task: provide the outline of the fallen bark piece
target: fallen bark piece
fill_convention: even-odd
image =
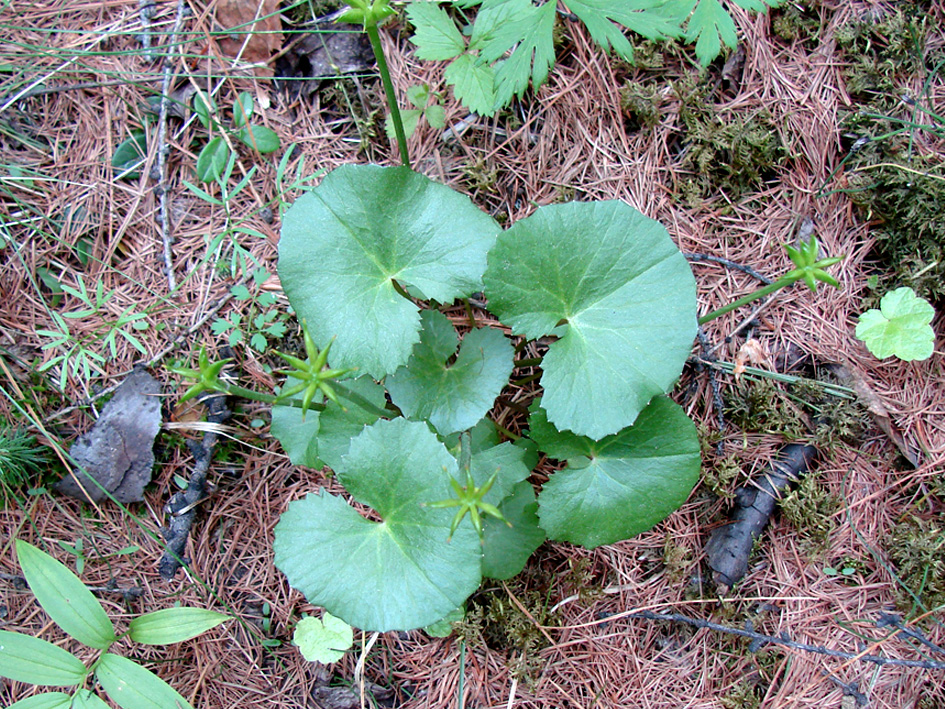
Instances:
[[[127,377],[104,407],[100,416],[90,431],[80,436],[70,449],[70,454],[76,464],[74,472],[57,483],[53,488],[59,492],[84,500],[99,501],[105,498],[107,490],[118,502],[126,504],[143,500],[144,489],[151,480],[154,461],[153,444],[161,425],[161,384],[141,367]]]
[[[736,491],[735,507],[731,516],[733,521],[713,531],[706,546],[707,559],[715,584],[730,587],[743,578],[748,569],[749,557],[755,542],[768,522],[778,502],[789,488],[795,485],[807,471],[818,455],[817,449],[813,446],[798,444],[789,444],[783,448],[778,458],[764,474],[751,480]]]

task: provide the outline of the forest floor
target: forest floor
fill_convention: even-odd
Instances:
[[[832,270],[842,287],[791,288],[709,323],[673,396],[698,423],[704,444],[703,478],[681,510],[632,540],[591,550],[546,542],[516,579],[478,591],[469,617],[451,637],[433,639],[420,631],[359,637],[353,650],[327,669],[305,661],[290,639],[301,614],[316,612],[273,565],[273,528],[290,501],[320,487],[339,488],[320,471],[294,467],[268,430],[268,406],[236,400],[211,466],[212,495],[199,506],[186,552],[191,564],[168,583],[158,573],[166,501],[195,464],[185,441],[203,436],[201,407],[177,403],[186,386],[165,365],[194,366],[200,347],[233,349],[241,385],[269,391],[277,382],[271,350],[297,347],[298,329],[275,275],[281,208],[298,194],[290,180],[352,163],[398,164],[398,152],[385,136],[383,92],[372,66],[335,79],[300,84],[241,70],[214,36],[214,9],[197,3],[178,21],[178,3],[158,1],[151,27],[155,47],[176,29],[178,51],[166,64],[143,49],[139,2],[54,0],[0,11],[0,387],[0,422],[29,429],[50,452],[48,478],[5,489],[0,518],[0,627],[58,640],[81,654],[46,618],[18,577],[13,539],[38,544],[74,569],[80,557],[84,583],[140,590],[132,600],[107,592],[100,599],[116,620],[179,603],[224,611],[240,619],[168,649],[120,646],[174,686],[197,707],[544,707],[874,707],[945,707],[945,671],[863,661],[751,640],[681,622],[630,617],[635,612],[671,613],[846,653],[943,662],[945,656],[883,620],[892,614],[939,646],[945,645],[945,339],[942,314],[945,292],[945,98],[944,3],[800,1],[759,16],[733,9],[741,49],[702,70],[687,46],[638,42],[635,67],[601,53],[580,24],[562,21],[555,66],[547,83],[492,119],[469,117],[445,86],[442,64],[417,60],[404,19],[396,17],[381,30],[397,91],[425,83],[442,96],[449,135],[422,123],[409,142],[417,170],[462,192],[505,225],[544,205],[568,200],[620,199],[663,223],[691,261],[703,313],[756,289],[758,281],[729,262],[775,279],[791,267],[783,247],[813,229],[825,254],[845,256]],[[86,503],[51,492],[51,483],[66,473],[64,451],[95,422],[103,397],[142,362],[164,386],[164,427],[157,440],[154,478],[140,504]],[[705,568],[705,541],[728,518],[734,490],[765,469],[789,440],[815,444],[820,460],[756,542],[746,577],[732,588],[718,588]],[[247,90],[257,102],[253,120],[281,137],[281,149],[267,156],[241,151],[228,187],[249,176],[247,186],[221,206],[188,189],[207,131],[189,112],[152,110],[166,80],[186,104],[189,86],[214,87],[222,107]],[[904,284],[936,305],[936,352],[925,361],[878,360],[853,336],[858,315]],[[711,362],[733,362],[748,342],[766,354],[757,367],[829,382],[842,364],[860,399],[836,400],[762,376],[736,378]],[[140,134],[144,164],[123,177],[112,163],[117,146]],[[267,56],[298,36],[279,25],[255,50]],[[2,679],[0,703],[5,706],[39,690]],[[71,292],[84,284],[92,295],[88,314],[55,318],[85,308]],[[286,179],[276,172],[291,143]]]

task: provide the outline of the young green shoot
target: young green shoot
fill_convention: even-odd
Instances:
[[[796,267],[775,281],[752,293],[736,300],[699,318],[699,325],[704,324],[742,306],[769,295],[802,280],[812,292],[816,292],[818,281],[839,288],[839,282],[824,269],[842,261],[843,256],[818,259],[819,246],[815,236],[811,236],[810,241],[801,243],[798,249],[786,244],[785,249]]]

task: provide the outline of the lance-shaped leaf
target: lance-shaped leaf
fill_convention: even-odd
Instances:
[[[88,670],[80,660],[65,650],[44,640],[23,634],[0,630],[0,676],[17,681],[40,686],[70,686],[78,684],[85,680]]]
[[[62,692],[47,692],[20,700],[9,706],[7,709],[70,709],[73,705],[73,696]]]
[[[129,624],[130,637],[136,642],[152,645],[166,645],[185,641],[217,626],[230,618],[230,616],[206,609],[190,607],[175,607],[150,612],[135,618]]]
[[[550,457],[568,461],[567,467],[551,476],[539,496],[539,515],[541,526],[551,538],[575,543],[591,548],[631,538],[658,523],[684,503],[698,479],[700,468],[700,447],[694,424],[679,406],[666,397],[656,397],[640,415],[633,426],[597,442],[584,437],[556,431],[540,408],[534,407],[529,422],[530,435]]]
[[[544,206],[503,233],[490,254],[485,284],[491,310],[516,333],[531,338],[560,333],[560,339],[552,343],[542,365],[543,405],[555,427],[598,439],[630,426],[652,397],[672,388],[690,351],[697,327],[695,282],[690,268],[662,225],[619,201]]]
[[[406,366],[399,369],[385,381],[393,401],[409,419],[427,419],[442,436],[471,428],[488,413],[512,372],[514,352],[511,342],[501,331],[490,328],[482,328],[471,331],[464,338],[455,362],[448,364],[447,360],[455,355],[458,339],[455,329],[446,316],[437,311],[427,310],[421,314],[422,325],[421,338]]]
[[[22,540],[16,540],[17,555],[24,577],[40,604],[49,616],[61,629],[80,642],[97,649],[104,649],[110,646],[116,639],[112,625],[102,607],[85,585],[65,566],[44,552]]]
[[[123,709],[193,709],[190,703],[167,683],[149,670],[126,658],[110,653],[105,653],[98,661],[95,672],[96,678],[112,700]]]
[[[457,476],[456,461],[425,424],[397,419],[379,421],[354,439],[336,474],[355,500],[373,508],[383,521],[369,521],[340,498],[322,492],[291,503],[276,526],[274,547],[276,564],[287,576],[291,585],[305,594],[308,600],[358,628],[370,631],[404,630],[422,627],[441,618],[460,605],[480,583],[480,540],[470,526],[462,525],[448,544],[445,540],[453,512],[420,505],[449,496],[448,478]]]
[[[419,336],[420,322],[418,308],[397,290],[412,286],[427,298],[446,303],[479,290],[486,255],[500,229],[493,219],[475,207],[468,198],[405,167],[382,167],[371,165],[345,165],[331,172],[316,189],[301,196],[285,214],[279,248],[279,274],[284,288],[298,316],[306,322],[320,348],[337,336],[332,352],[334,367],[357,367],[378,379],[406,363]]]

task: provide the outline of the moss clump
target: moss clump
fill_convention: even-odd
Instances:
[[[720,700],[721,704],[724,709],[760,709],[763,696],[763,688],[756,684],[748,682],[739,682],[730,689]]]
[[[811,551],[817,553],[826,550],[830,533],[834,526],[832,518],[840,508],[840,500],[838,496],[831,493],[819,483],[817,474],[809,474],[803,478],[795,489],[786,495],[780,504],[782,514],[798,531],[803,541],[809,546]]]
[[[546,599],[535,590],[519,590],[515,596],[529,614],[526,614],[502,589],[483,593],[470,599],[466,618],[453,626],[456,633],[472,647],[483,646],[506,654],[510,673],[521,681],[534,682],[540,674],[543,663],[539,652],[550,644],[536,624],[545,625],[553,624],[553,620],[547,616]]]
[[[682,159],[682,167],[693,172],[696,176],[693,185],[704,197],[722,191],[734,199],[762,187],[765,181],[773,178],[777,169],[784,165],[787,153],[776,124],[770,114],[762,109],[747,116],[738,111],[720,112],[714,109],[708,95],[709,87],[701,87],[682,97],[679,116],[686,133],[687,148]]]
[[[663,551],[663,562],[667,578],[672,583],[682,583],[685,579],[686,571],[692,566],[692,551],[690,548],[677,544],[673,534],[667,534],[664,540]]]
[[[730,454],[717,460],[710,466],[703,466],[703,482],[710,491],[718,497],[724,499],[734,498],[734,488],[742,473],[741,465],[736,456]]]
[[[802,413],[771,380],[763,379],[755,381],[745,379],[727,392],[725,399],[725,415],[733,424],[746,431],[780,434],[791,440],[799,438],[806,432],[806,425]]]
[[[628,81],[620,90],[620,105],[625,117],[625,126],[628,132],[632,132],[643,129],[650,130],[658,124],[661,113],[661,102],[659,86],[651,82]]]
[[[892,531],[886,551],[896,568],[900,580],[906,588],[899,588],[897,601],[905,611],[915,607],[915,595],[928,610],[945,604],[945,532],[941,525],[928,520],[914,518],[898,524]]]
[[[820,36],[821,29],[826,23],[820,12],[822,5],[817,0],[807,1],[786,4],[771,11],[771,25],[774,35],[788,43],[800,42],[809,48],[813,48]]]
[[[919,295],[934,301],[945,297],[945,165],[936,157],[910,157],[889,144],[874,159],[864,158],[861,166],[855,166],[847,177],[850,197],[862,210],[865,218],[878,223],[874,230],[877,256],[893,271],[893,275],[879,279],[880,292],[901,285],[912,287]]]

